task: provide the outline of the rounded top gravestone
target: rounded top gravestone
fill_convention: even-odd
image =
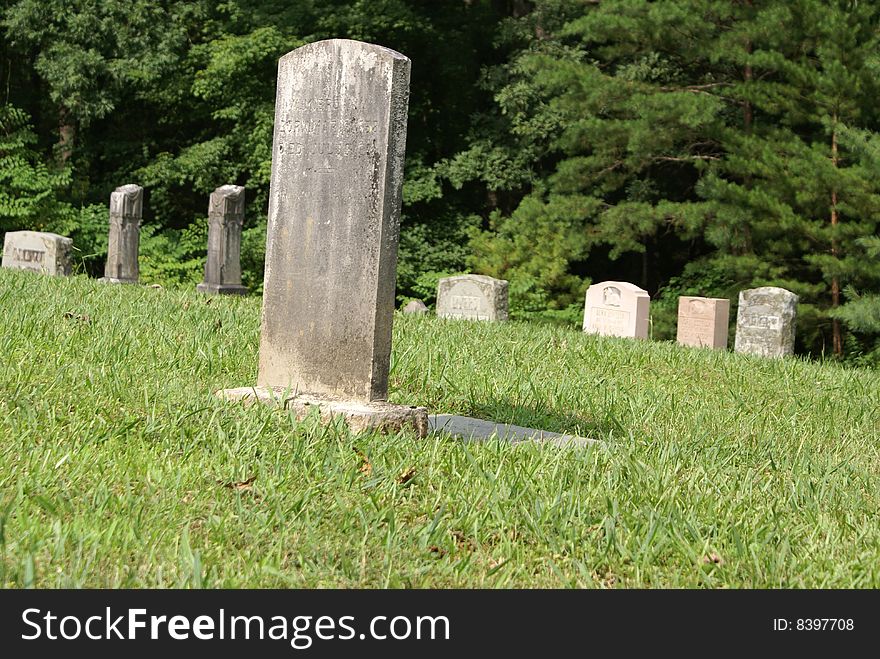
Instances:
[[[602,335],[648,339],[650,296],[646,291],[628,282],[606,281],[589,286],[586,295],[583,328],[584,332]]]

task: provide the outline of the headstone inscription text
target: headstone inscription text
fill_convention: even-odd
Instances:
[[[13,248],[13,260],[20,261],[24,263],[33,263],[38,266],[43,263],[45,255],[45,251],[41,250]]]

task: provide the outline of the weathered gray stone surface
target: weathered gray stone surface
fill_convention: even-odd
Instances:
[[[650,306],[650,297],[646,291],[628,282],[606,281],[589,286],[586,294],[583,332],[611,336],[647,339],[649,332]]]
[[[491,321],[508,321],[508,281],[481,275],[467,274],[440,279],[438,283],[436,311],[438,317],[445,318]]]
[[[55,276],[68,276],[71,272],[71,257],[72,239],[54,233],[27,231],[5,233],[2,261],[2,267],[32,271]]]
[[[209,224],[207,257],[205,267],[204,281],[196,286],[198,291],[210,294],[247,294],[248,289],[241,284],[241,273],[240,258],[242,227],[244,219],[245,195],[245,187],[234,185],[224,185],[212,192],[209,201],[208,220]]]
[[[347,40],[330,40],[311,44],[286,54],[279,62],[260,348],[258,386],[215,392],[224,399],[285,406],[301,418],[317,409],[325,422],[340,417],[354,430],[373,428],[388,432],[409,429],[423,437],[427,432],[427,411],[423,408],[393,405],[386,402],[389,370],[409,85],[410,61],[403,55],[379,46]]]
[[[426,408],[395,405],[380,401],[365,402],[333,400],[327,398],[303,395],[292,395],[290,391],[280,387],[244,387],[235,389],[227,389],[216,392],[217,397],[230,401],[240,401],[245,404],[269,404],[293,411],[297,419],[303,419],[317,410],[323,422],[328,423],[341,417],[354,433],[366,430],[375,430],[386,433],[394,433],[406,430],[416,433],[420,437],[426,437],[428,430],[428,416]]]
[[[112,283],[137,283],[139,278],[139,233],[143,207],[143,188],[132,183],[118,187],[110,196],[108,253],[103,280]]]
[[[407,314],[424,315],[429,313],[428,307],[420,300],[411,300],[402,310],[403,313]]]
[[[495,438],[515,444],[525,442],[544,442],[559,446],[582,446],[599,443],[597,440],[508,424],[503,424],[469,417],[447,414],[433,414],[428,416],[428,426],[431,432],[443,432],[468,441],[485,441]]]
[[[264,286],[258,385],[290,387],[301,393],[361,401],[377,401],[386,399],[390,356],[409,87],[410,60],[394,50],[355,41],[336,39],[313,43],[288,53],[279,60]]]
[[[729,314],[730,303],[729,299],[683,296],[679,297],[677,335],[677,342],[685,346],[708,347],[714,349],[726,349],[728,340]]]
[[[793,354],[794,346],[798,296],[788,290],[777,287],[762,287],[740,291],[735,341],[735,352],[751,354],[767,357],[780,357]]]

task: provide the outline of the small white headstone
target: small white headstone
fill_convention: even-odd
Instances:
[[[403,307],[402,312],[409,315],[424,315],[429,313],[428,307],[420,300],[411,300],[408,304]]]
[[[645,290],[626,282],[607,281],[590,286],[586,294],[583,332],[609,336],[648,339],[650,305],[650,296]]]

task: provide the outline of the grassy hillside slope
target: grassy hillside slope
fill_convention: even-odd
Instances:
[[[495,587],[880,587],[880,373],[796,360],[773,361],[655,343],[589,337],[573,330],[520,323],[485,324],[396,316],[391,385],[392,401],[600,438],[602,447],[583,449],[460,443],[450,438],[360,435],[308,421],[298,424],[282,411],[218,402],[214,389],[252,384],[256,379],[260,299],[218,299],[185,292],[105,285],[79,277],[65,280],[0,269],[0,583],[6,586],[71,587]]]

